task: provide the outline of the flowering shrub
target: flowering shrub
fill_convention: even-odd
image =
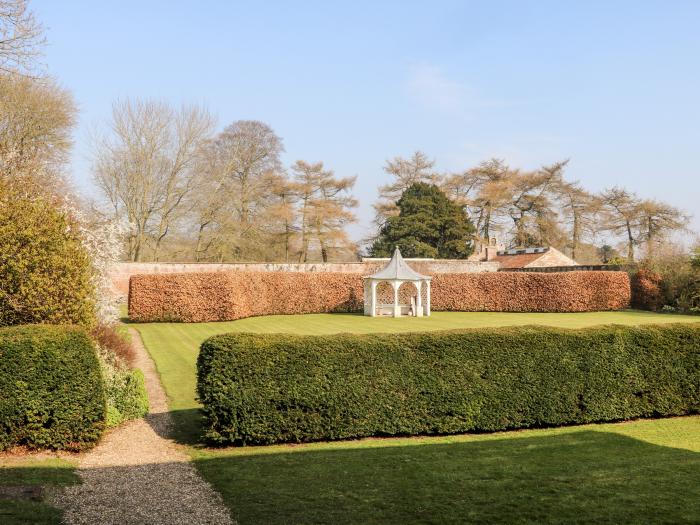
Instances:
[[[111,279],[108,272],[112,264],[120,260],[123,249],[123,238],[128,229],[127,225],[121,220],[98,217],[90,220],[82,210],[75,206],[66,204],[65,208],[77,225],[83,246],[87,253],[91,264],[91,281],[94,291],[95,316],[101,324],[109,324],[117,321],[119,317],[118,297],[112,291]]]

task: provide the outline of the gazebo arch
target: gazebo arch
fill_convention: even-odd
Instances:
[[[397,247],[388,265],[380,271],[364,278],[364,314],[370,316],[387,315],[398,317],[404,315],[420,317],[430,315],[430,287],[431,277],[420,274],[408,266]],[[393,295],[391,303],[378,301],[377,288],[382,281],[391,284]],[[411,283],[417,293],[408,295],[409,299],[407,302],[400,289],[403,283]]]

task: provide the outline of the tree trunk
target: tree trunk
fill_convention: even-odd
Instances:
[[[633,263],[635,255],[634,252],[634,240],[633,236],[630,222],[626,220],[626,227],[628,238],[628,256],[627,254],[628,263]]]

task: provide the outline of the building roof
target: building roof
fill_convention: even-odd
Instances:
[[[377,280],[395,280],[414,281],[429,280],[431,277],[420,274],[412,269],[405,261],[402,256],[398,247],[396,247],[393,256],[385,268],[374,274],[367,277],[367,278]]]
[[[492,260],[500,263],[500,269],[514,269],[530,267],[569,266],[577,266],[577,262],[552,247],[535,247],[533,248],[524,248],[498,251],[496,256]]]
[[[538,259],[542,257],[542,253],[531,253],[513,254],[499,253],[492,260],[500,263],[500,268],[504,269],[523,268],[534,262]]]

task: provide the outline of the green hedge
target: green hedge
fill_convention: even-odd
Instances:
[[[394,435],[439,434],[563,425],[656,416],[682,415],[700,410],[700,324],[633,327],[605,326],[573,331],[543,327],[525,327],[425,333],[313,336],[230,334],[212,337],[203,343],[198,360],[198,391],[205,415],[205,438],[215,444],[262,444]]]
[[[104,428],[106,413],[106,400],[99,362],[92,341],[83,329],[44,325],[28,325],[0,329],[0,450],[19,445],[35,448],[45,448],[79,450],[87,447],[98,440]]]

